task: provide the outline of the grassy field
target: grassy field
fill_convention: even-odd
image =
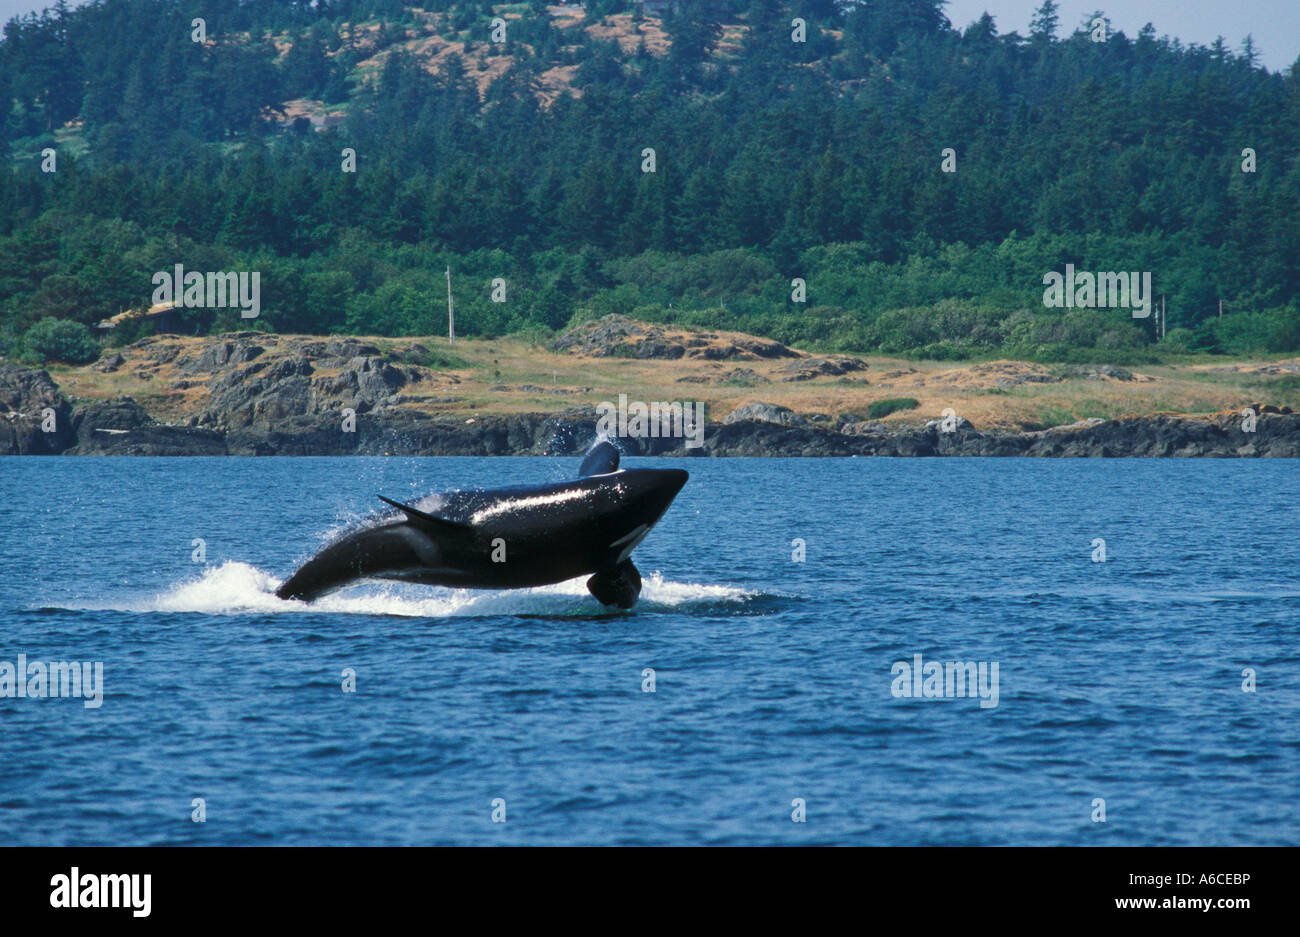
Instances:
[[[919,406],[890,413],[884,422],[914,424],[937,418],[948,407],[981,429],[1038,429],[1093,417],[1108,418],[1155,413],[1205,414],[1260,403],[1300,409],[1300,358],[1276,361],[1189,357],[1173,363],[1129,369],[1088,368],[1007,361],[953,363],[866,356],[867,370],[806,380],[789,380],[792,358],[712,360],[688,357],[672,360],[593,357],[554,350],[523,338],[461,339],[450,347],[445,337],[398,339],[357,337],[394,356],[419,343],[444,362],[429,369],[427,378],[402,389],[403,395],[437,399],[403,404],[423,411],[451,415],[559,410],[617,400],[620,393],[639,401],[705,401],[711,419],[720,419],[740,404],[759,401],[786,406],[802,414],[834,420],[847,413],[865,420],[872,403],[894,398],[915,398]],[[185,375],[172,364],[157,364],[158,351],[175,344],[182,356],[197,357],[203,345],[219,339],[164,336],[149,345],[119,349],[127,362],[112,374],[85,367],[54,366],[48,370],[67,394],[77,400],[131,396],[159,420],[182,421],[204,404],[210,375]],[[301,341],[320,341],[320,337],[258,335],[268,358],[294,354]],[[318,376],[332,373],[318,366]]]

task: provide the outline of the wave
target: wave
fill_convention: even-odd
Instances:
[[[211,614],[220,615],[287,613],[373,615],[429,618],[503,616],[588,616],[629,614],[605,608],[585,589],[585,576],[557,584],[520,590],[481,590],[453,589],[371,581],[323,597],[312,603],[280,599],[273,593],[282,581],[252,565],[230,561],[206,571],[199,579],[183,582],[153,596],[120,601],[64,606],[72,610]],[[738,612],[763,594],[731,586],[665,581],[659,572],[643,577],[643,590],[635,612],[716,608]]]

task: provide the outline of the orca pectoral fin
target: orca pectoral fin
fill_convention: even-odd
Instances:
[[[449,533],[454,532],[463,532],[473,530],[469,525],[436,516],[400,502],[388,498],[382,495],[377,495],[380,500],[404,512],[409,519],[421,521],[437,530]]]
[[[608,441],[601,441],[591,448],[581,464],[579,471],[579,477],[608,474],[615,472],[619,467],[620,454],[618,449]]]
[[[586,587],[602,604],[628,610],[634,606],[641,590],[642,582],[639,572],[629,558],[608,569],[602,570],[587,580]]]

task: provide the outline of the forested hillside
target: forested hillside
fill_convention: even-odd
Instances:
[[[624,0],[593,0],[586,7],[430,1],[418,10],[395,1],[97,0],[9,22],[0,46],[0,341],[14,351],[35,322],[49,316],[88,324],[151,302],[155,270],[261,271],[262,311],[254,328],[412,336],[445,330],[446,268],[452,269],[459,334],[543,331],[606,313],[745,330],[820,348],[955,358],[999,353],[1048,360],[1141,358],[1166,351],[1283,352],[1300,350],[1300,62],[1282,75],[1261,69],[1250,37],[1204,49],[1164,37],[1177,23],[1129,35],[1058,21],[1052,0],[1037,10],[1031,35],[1002,34],[990,18],[960,28],[946,20],[941,0],[739,0],[651,4],[663,18]],[[1121,309],[1045,309],[1043,275],[1068,263],[1093,271],[1149,271],[1168,304],[1168,336],[1157,345],[1153,322]],[[187,310],[189,332],[246,327],[236,310]],[[110,333],[121,343],[146,326],[129,322]],[[791,297],[794,278],[806,281],[806,303]]]

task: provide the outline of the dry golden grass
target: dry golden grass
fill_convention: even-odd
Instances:
[[[658,18],[646,16],[639,25],[633,19],[631,14],[617,14],[604,17],[600,23],[586,27],[586,33],[596,39],[617,41],[622,52],[626,54],[634,53],[639,44],[643,43],[648,53],[657,56],[667,56],[671,45],[671,41]],[[549,7],[552,12],[567,9],[562,7]],[[562,28],[568,24],[557,21],[555,25]],[[580,16],[572,21],[579,22]]]
[[[500,53],[501,47],[488,42],[457,38],[449,39],[440,34],[444,15],[415,9],[421,22],[417,28],[406,29],[404,39],[382,49],[378,48],[379,24],[355,24],[341,28],[351,34],[356,45],[371,54],[358,63],[357,69],[365,82],[374,80],[393,51],[401,49],[419,58],[425,69],[434,74],[442,74],[451,55],[462,57],[468,78],[474,81],[481,95],[515,63],[515,57]],[[581,29],[594,38],[617,41],[623,53],[632,54],[642,42],[650,54],[664,56],[669,52],[670,39],[657,18],[647,17],[638,25],[629,13],[607,16],[601,22],[583,27],[585,11],[573,6],[552,5],[547,8],[557,29]],[[558,66],[544,71],[538,97],[542,104],[548,106],[563,92],[580,95],[573,82],[577,66]],[[501,7],[493,7],[507,22],[521,18],[521,14]],[[277,49],[282,45],[281,54],[288,50],[287,39],[276,37]],[[526,44],[519,44],[531,54],[533,49]],[[731,27],[737,38],[740,27]]]
[[[1133,380],[1065,376],[1067,368],[1011,361],[963,363],[913,361],[878,356],[864,357],[870,368],[844,376],[785,381],[792,358],[709,361],[696,358],[657,360],[586,356],[554,351],[521,338],[461,339],[450,347],[445,337],[390,338],[357,337],[392,354],[418,342],[438,354],[454,356],[463,366],[432,371],[428,379],[402,389],[403,395],[459,398],[453,402],[407,404],[425,412],[448,414],[546,412],[616,400],[623,393],[631,400],[705,401],[714,420],[743,404],[757,400],[782,405],[807,415],[861,414],[864,418],[872,401],[912,396],[920,406],[886,417],[888,423],[917,423],[936,418],[948,407],[981,429],[1022,429],[1064,424],[1091,417],[1107,418],[1163,412],[1201,414],[1238,409],[1255,402],[1300,408],[1300,374],[1267,374],[1259,369],[1278,362],[1205,360],[1132,369]],[[172,364],[158,364],[151,359],[159,349],[176,343],[184,354],[195,358],[209,338],[163,336],[145,347],[120,349],[127,362],[117,372],[105,374],[88,367],[52,367],[50,372],[66,393],[77,400],[131,396],[157,418],[178,423],[204,406],[209,375],[184,375]],[[293,353],[299,341],[320,341],[320,336],[280,336],[258,335],[267,359]],[[749,384],[724,383],[722,378],[738,368],[755,372],[759,380]],[[720,341],[737,333],[713,333]],[[707,377],[707,383],[680,380]],[[317,366],[318,376],[333,373]]]

